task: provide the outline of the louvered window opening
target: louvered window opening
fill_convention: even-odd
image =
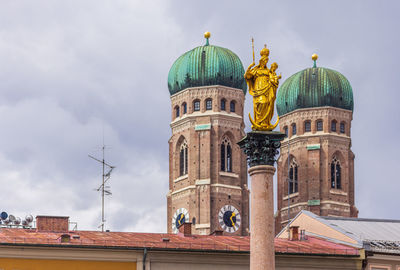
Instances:
[[[334,157],[331,164],[331,188],[340,189],[342,188],[341,183],[341,168],[339,160],[335,157]]]
[[[225,136],[221,144],[221,167],[221,171],[232,172],[232,149],[230,140],[226,137]]]
[[[180,176],[186,175],[188,172],[188,148],[186,142],[184,142],[181,147],[180,149],[179,166],[180,172]]]

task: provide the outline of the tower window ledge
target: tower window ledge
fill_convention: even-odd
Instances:
[[[220,171],[219,174],[220,176],[224,176],[234,178],[239,178],[239,175],[237,174],[232,172],[228,172]]]
[[[287,196],[283,197],[283,200],[288,200],[286,199],[296,197],[300,194],[297,192],[295,193],[290,194]]]
[[[342,190],[334,189],[330,189],[329,193],[330,192],[332,194],[347,196],[347,192],[346,192]]]
[[[173,180],[174,182],[174,183],[184,180],[188,178],[188,175],[186,174],[184,175],[183,175]]]

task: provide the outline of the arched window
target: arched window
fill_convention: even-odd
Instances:
[[[317,120],[316,125],[316,130],[319,131],[323,131],[323,121],[321,120]]]
[[[311,132],[311,121],[308,120],[304,122],[304,131],[307,132]]]
[[[187,104],[185,101],[182,105],[182,110],[183,114],[186,114],[187,112]]]
[[[226,136],[225,136],[222,141],[221,146],[221,171],[232,172],[232,148],[231,143],[228,137]]]
[[[235,101],[231,101],[230,104],[230,112],[235,112]]]
[[[345,133],[345,122],[341,122],[340,125],[340,133]]]
[[[212,110],[212,99],[206,99],[206,110]]]
[[[332,120],[331,125],[331,130],[332,132],[336,132],[337,125],[337,121],[336,120]]]
[[[180,111],[179,106],[176,106],[175,109],[175,117],[179,117],[180,115]]]
[[[184,141],[181,146],[180,149],[179,164],[179,168],[180,176],[186,175],[188,172],[188,147],[186,141]]]
[[[286,136],[287,138],[288,136],[288,128],[286,125],[284,128],[284,132]]]
[[[298,192],[298,166],[295,160],[294,159],[291,163],[289,170],[289,180],[288,178],[289,184],[289,190],[288,188],[289,194],[290,194]]]
[[[334,157],[331,163],[331,188],[341,189],[341,168],[339,160],[335,157]]]
[[[200,101],[199,100],[195,100],[193,103],[193,110],[196,111],[200,111]]]
[[[292,125],[292,136],[297,134],[297,130],[296,125],[294,122]]]
[[[221,111],[225,111],[226,109],[226,100],[225,99],[221,99],[221,104],[220,105]]]

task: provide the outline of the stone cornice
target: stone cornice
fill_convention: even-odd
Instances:
[[[183,116],[176,119],[170,124],[173,134],[177,133],[195,126],[197,118],[202,117],[207,117],[207,116],[211,118],[211,124],[230,128],[241,128],[243,120],[241,116],[234,113],[228,113],[214,112],[210,111],[210,112],[201,113],[201,112],[198,113],[186,114]]]
[[[339,108],[326,106],[327,107],[321,107],[309,108],[299,109],[284,115],[280,116],[280,120],[283,122],[289,121],[289,123],[295,122],[295,120],[302,119],[300,120],[315,119],[324,118],[329,116],[334,118],[337,117],[341,119],[352,120],[352,116],[353,112],[352,111]]]
[[[177,100],[180,100],[189,96],[190,97],[218,96],[222,91],[224,92],[224,96],[234,98],[244,98],[244,95],[243,90],[219,85],[212,85],[214,86],[209,86],[195,87],[187,88],[171,96],[171,101],[173,102]]]
[[[350,142],[351,138],[348,136],[344,134],[330,133],[316,132],[318,133],[307,133],[300,135],[295,135],[290,138],[290,146],[295,145],[302,142],[307,142],[309,138],[320,138],[321,142],[325,140],[330,140],[334,142]],[[282,142],[282,147],[287,147],[288,139],[289,138],[285,138]]]

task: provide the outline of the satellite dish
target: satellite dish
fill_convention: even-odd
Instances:
[[[11,221],[8,219],[6,219],[3,221],[5,225],[8,225]]]
[[[8,219],[10,220],[8,221],[14,222],[16,219],[17,218],[13,215],[9,215]]]
[[[33,216],[31,215],[27,215],[25,218],[25,219],[27,222],[28,223],[34,222],[33,221]]]
[[[7,219],[8,215],[6,212],[1,212],[0,214],[0,218],[3,220]]]
[[[16,225],[19,225],[21,222],[21,218],[17,217],[16,217],[14,221],[15,226]]]
[[[27,220],[23,220],[22,223],[23,226],[28,226],[28,224]]]

